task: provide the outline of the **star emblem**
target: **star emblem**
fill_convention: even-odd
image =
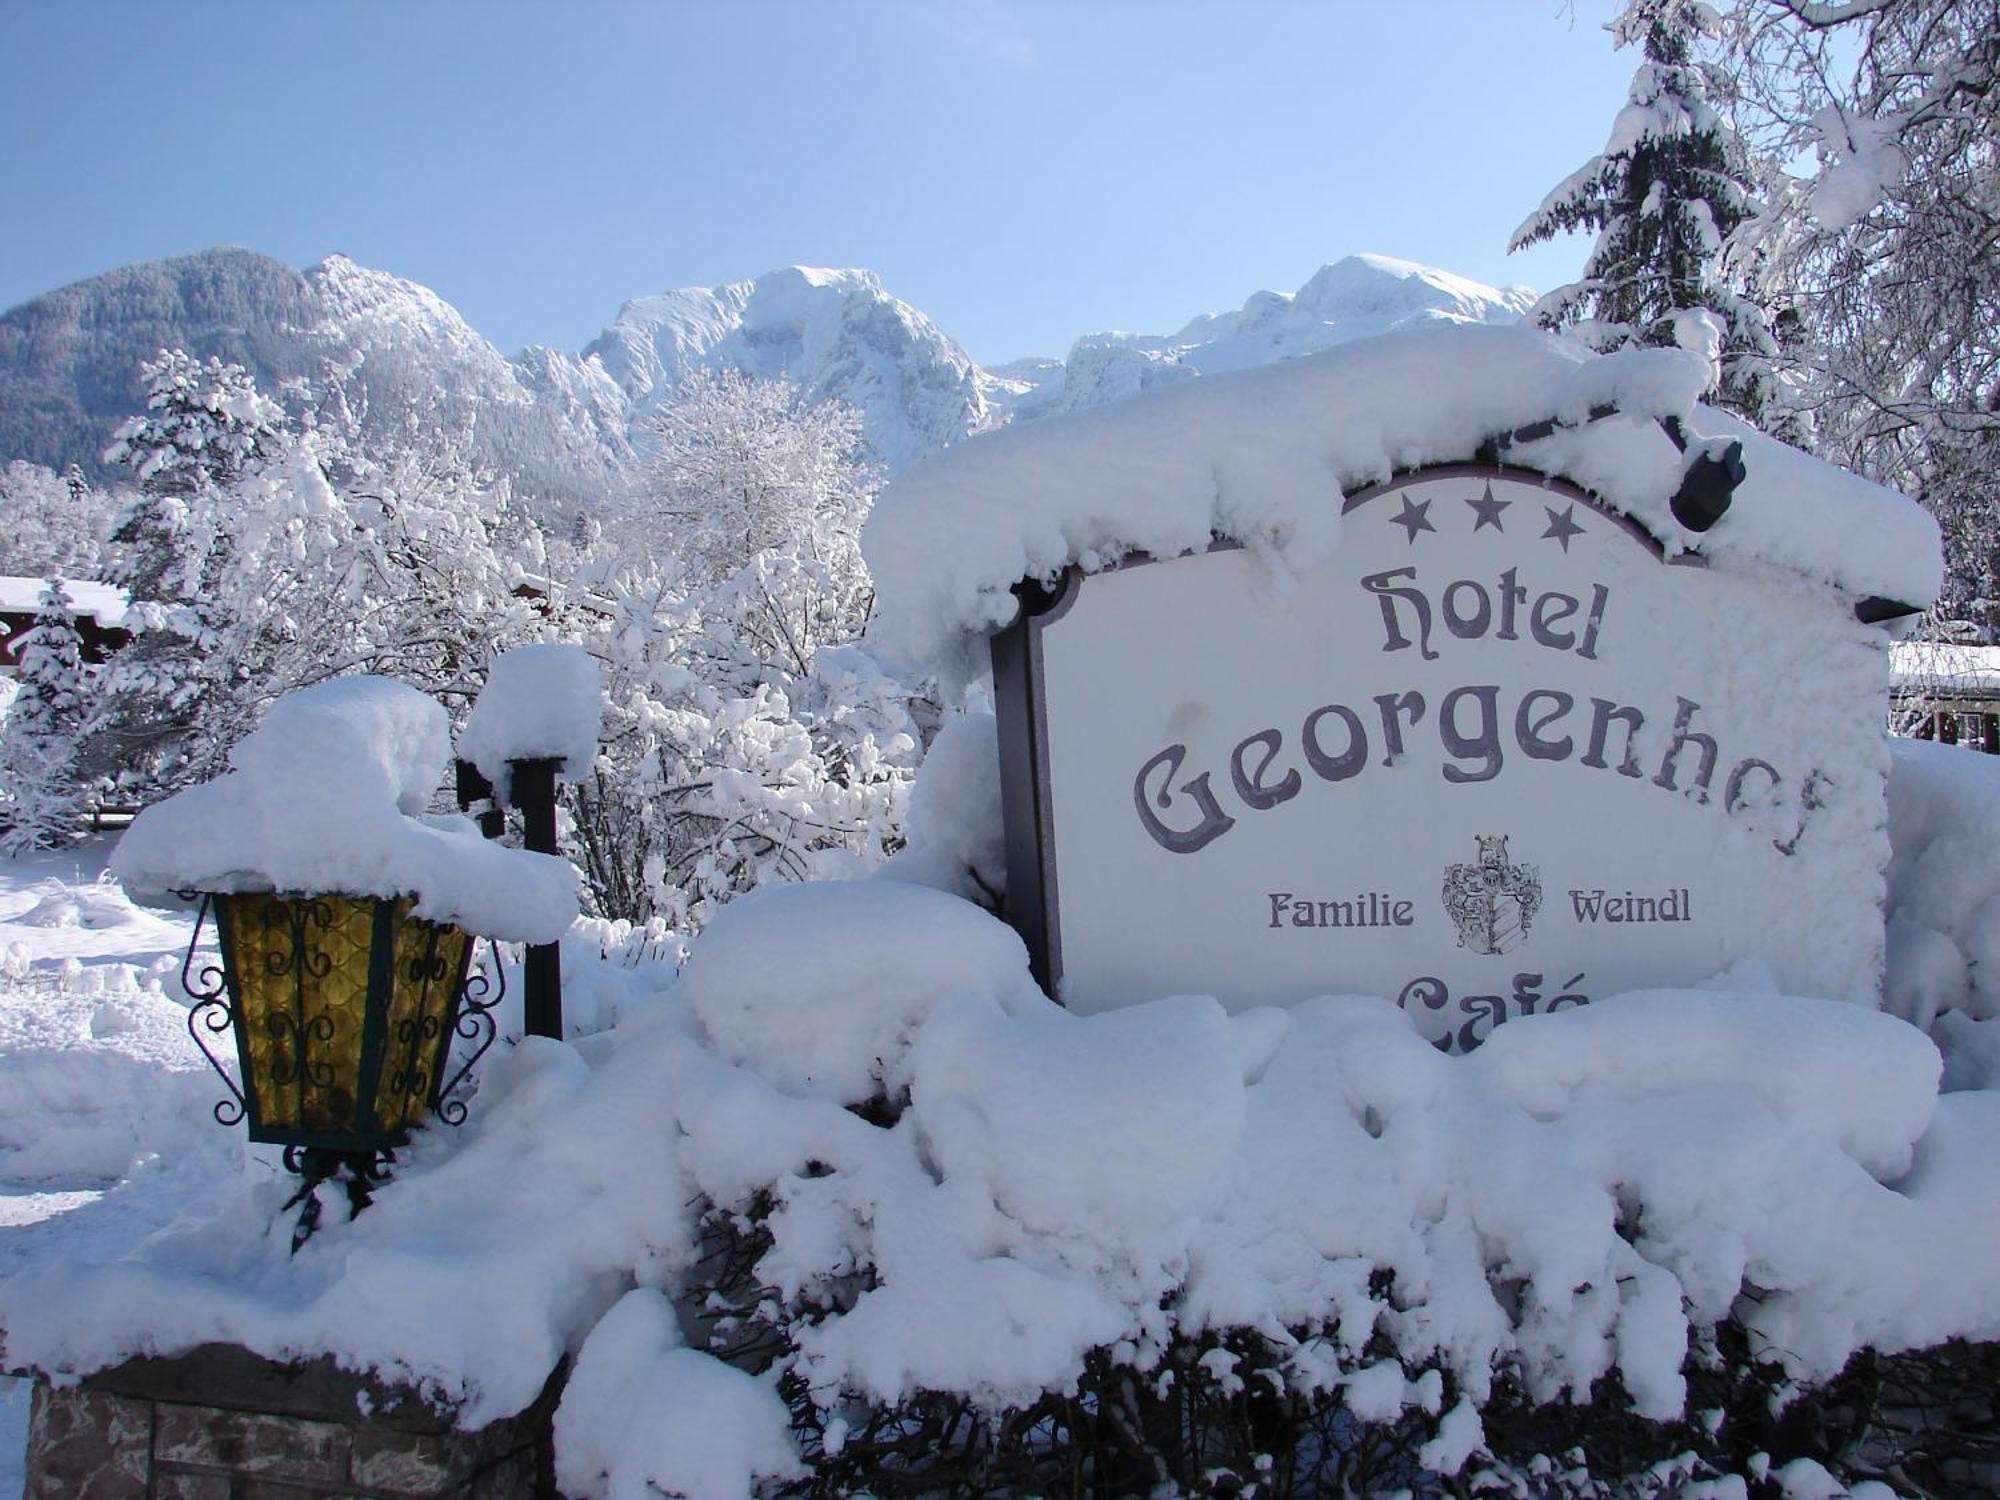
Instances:
[[[1573,520],[1574,507],[1573,503],[1559,513],[1554,507],[1544,506],[1549,522],[1548,526],[1542,534],[1542,539],[1557,539],[1566,554],[1569,550],[1569,545],[1572,538],[1584,533],[1585,529]]]
[[[1427,500],[1420,503],[1414,502],[1406,494],[1400,513],[1389,518],[1391,524],[1401,525],[1405,528],[1408,541],[1413,544],[1419,532],[1436,532],[1436,527],[1428,518],[1427,513],[1433,501]]]
[[[1485,486],[1483,496],[1478,498],[1467,498],[1465,503],[1472,507],[1477,517],[1473,530],[1476,532],[1489,526],[1504,533],[1502,514],[1511,502],[1494,497],[1489,481]]]

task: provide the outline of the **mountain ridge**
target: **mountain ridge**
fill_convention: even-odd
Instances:
[[[123,267],[49,292],[0,314],[0,457],[105,474],[100,455],[112,429],[145,401],[138,365],[167,346],[246,365],[268,392],[337,386],[366,429],[388,442],[403,432],[444,427],[463,432],[476,460],[511,476],[519,488],[556,502],[582,505],[619,488],[646,439],[646,424],[686,378],[702,368],[793,379],[811,400],[832,396],[857,405],[872,452],[892,471],[993,426],[1101,404],[1158,385],[1297,356],[1416,321],[1514,322],[1534,298],[1526,288],[1497,289],[1430,267],[1381,255],[1352,255],[1323,267],[1294,293],[1256,291],[1238,309],[1197,315],[1172,334],[1085,333],[1062,359],[1028,358],[985,369],[924,312],[894,296],[873,271],[794,266],[715,286],[679,288],[628,299],[599,335],[577,352],[537,344],[506,356],[432,289],[334,253],[301,271],[251,249],[221,247]]]

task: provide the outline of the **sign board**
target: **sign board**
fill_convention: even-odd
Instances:
[[[1793,578],[1725,575],[1678,556],[1574,486],[1518,469],[1466,466],[1419,471],[1345,499],[1342,542],[1324,565],[1284,578],[1239,547],[1068,574],[993,642],[1009,841],[1009,908],[1053,994],[1085,1013],[1179,993],[1213,993],[1233,1010],[1336,992],[1396,999],[1438,1045],[1466,1049],[1507,1017],[1562,1008],[1625,989],[1695,985],[1750,957],[1790,992],[1869,1000],[1878,992],[1883,936],[1883,644],[1829,592]]]

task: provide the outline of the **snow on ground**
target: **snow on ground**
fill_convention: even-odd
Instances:
[[[924,1385],[1012,1401],[1072,1379],[1084,1348],[1115,1345],[1141,1364],[1172,1330],[1318,1327],[1287,1374],[1388,1415],[1436,1394],[1363,1353],[1372,1331],[1455,1372],[1475,1398],[1502,1357],[1552,1399],[1618,1367],[1642,1411],[1677,1412],[1689,1325],[1723,1315],[1754,1285],[1756,1334],[1808,1376],[1828,1374],[1856,1347],[2000,1335],[2000,1181],[1994,1027],[1982,1006],[1953,1013],[1932,1039],[1888,1013],[1772,993],[1747,969],[1709,991],[1620,996],[1576,1012],[1512,1021],[1469,1058],[1440,1055],[1385,1000],[1348,996],[1228,1017],[1211,999],[1183,996],[1090,1018],[1059,1011],[1033,988],[1014,935],[956,892],[993,853],[978,734],[967,724],[922,797],[916,851],[884,880],[771,890],[737,903],[678,976],[634,933],[582,923],[565,949],[573,1038],[497,1048],[463,1130],[427,1132],[365,1216],[330,1223],[294,1258],[276,1163],[209,1118],[219,1089],[187,1041],[176,979],[187,914],[136,906],[97,879],[105,848],[0,869],[0,1313],[10,1361],[71,1372],[223,1336],[279,1357],[321,1349],[428,1386],[479,1422],[528,1402],[561,1351],[578,1353],[573,1397],[558,1416],[564,1483],[577,1497],[665,1488],[722,1494],[797,1466],[771,1377],[740,1374],[689,1344],[666,1302],[697,1260],[695,1205],[775,1204],[760,1278],[787,1299],[872,1271],[853,1300],[804,1335],[794,1367],[821,1400],[894,1399]],[[1900,915],[1970,962],[2000,924],[2000,867],[1953,833],[1995,821],[2000,760],[1923,746],[1894,757]],[[19,1390],[0,1394],[0,1494],[25,1421]],[[869,1093],[891,1106],[892,1124],[844,1107]],[[1903,1002],[1921,1011],[1923,976],[1902,971]],[[1478,1441],[1470,1406],[1454,1453]]]
[[[0,862],[0,1281],[30,1265],[110,1254],[157,1231],[182,1211],[184,1194],[244,1149],[207,1119],[213,1092],[189,1040],[178,985],[179,958],[191,926],[187,914],[136,906],[102,874],[111,843],[108,835],[72,851]],[[19,1495],[29,1407],[28,1382],[0,1377],[0,1495]]]
[[[136,904],[105,871],[118,835],[106,833],[71,851],[0,861],[0,1283],[29,1267],[114,1261],[149,1240],[222,1219],[239,1227],[248,1206],[253,1245],[291,1189],[274,1148],[253,1147],[212,1115],[226,1092],[190,1039],[181,968],[194,921],[187,903]],[[569,1021],[580,1030],[603,1030],[629,1005],[655,945],[622,924],[585,921],[565,941]],[[29,1405],[29,1383],[0,1375],[0,1498],[20,1494]],[[520,1035],[520,985],[515,972],[499,1016],[503,1035]],[[92,1304],[79,1320],[102,1330],[118,1314]],[[0,1369],[15,1364],[0,1344]]]

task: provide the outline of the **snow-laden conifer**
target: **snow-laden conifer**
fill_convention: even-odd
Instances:
[[[1643,56],[1602,152],[1560,183],[1514,233],[1509,249],[1519,249],[1564,233],[1591,230],[1598,236],[1580,278],[1545,295],[1529,314],[1546,328],[1569,328],[1600,352],[1632,344],[1707,347],[1719,359],[1719,400],[1768,427],[1781,420],[1772,362],[1779,350],[1768,317],[1746,289],[1746,277],[1725,275],[1722,256],[1729,237],[1758,211],[1754,164],[1742,141],[1716,106],[1713,65],[1697,59],[1696,48],[1718,33],[1719,17],[1706,0],[1630,0],[1609,27],[1616,46],[1640,45]]]
[[[121,424],[105,459],[134,473],[139,489],[110,535],[111,577],[131,594],[133,639],[109,664],[80,749],[79,770],[87,777],[119,780],[141,795],[194,781],[218,767],[228,742],[217,712],[233,668],[219,648],[234,611],[224,579],[239,529],[254,522],[242,486],[265,467],[282,438],[283,412],[260,393],[247,370],[212,359],[203,364],[175,349],[142,367],[149,393],[146,411]]]
[[[74,839],[82,795],[75,772],[75,738],[84,709],[86,686],[73,604],[60,578],[51,578],[40,600],[35,626],[18,640],[18,690],[8,710],[0,743],[0,852],[13,856],[32,848],[60,847]]]

